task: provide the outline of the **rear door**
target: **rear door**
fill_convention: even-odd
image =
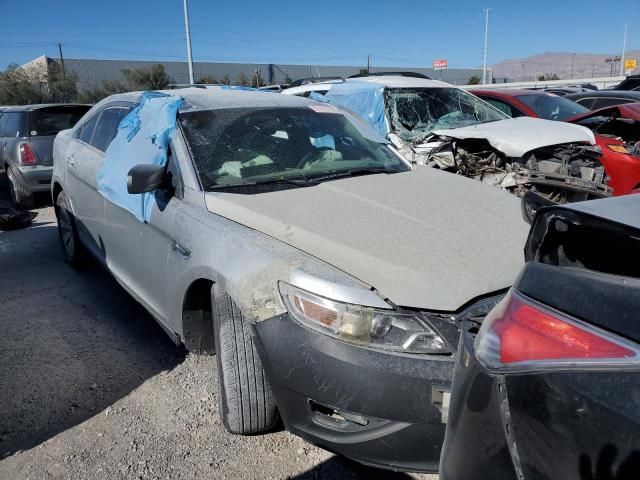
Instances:
[[[66,169],[65,181],[70,194],[80,233],[85,244],[100,258],[104,260],[107,253],[104,247],[103,233],[104,211],[104,199],[98,191],[96,176],[103,163],[104,153],[117,132],[117,126],[119,122],[129,111],[129,107],[121,104],[112,104],[105,107],[91,116],[77,129],[65,155]]]

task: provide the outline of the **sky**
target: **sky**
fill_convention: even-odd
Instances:
[[[622,50],[624,23],[630,24],[627,45],[628,49],[640,49],[640,0],[587,0],[573,1],[470,0],[408,1],[349,0],[295,1],[244,0],[234,1],[188,0],[194,61],[329,65],[365,65],[369,54],[372,66],[427,67],[436,59],[447,58],[451,67],[477,67],[482,65],[485,8],[490,8],[488,61],[490,65],[509,58],[521,58],[543,52],[618,53]],[[0,0],[2,23],[0,30],[0,71],[11,63],[22,64],[43,54],[53,57],[59,56],[57,43],[61,43],[64,56],[70,58],[136,59],[141,60],[182,60],[186,58],[183,0],[116,0],[102,1]]]

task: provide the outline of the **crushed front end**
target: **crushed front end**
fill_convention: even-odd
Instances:
[[[487,140],[479,138],[458,139],[446,136],[432,135],[423,142],[414,145],[397,137],[392,139],[403,155],[415,164],[431,166],[481,181],[508,190],[520,197],[530,189],[558,204],[607,197],[611,196],[613,190],[607,185],[608,177],[600,160],[601,152],[599,147],[581,143],[568,143],[542,147],[529,151],[521,157],[509,157],[491,145]]]

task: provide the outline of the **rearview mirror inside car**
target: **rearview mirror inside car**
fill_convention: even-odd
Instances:
[[[532,191],[528,191],[523,195],[521,202],[521,209],[523,218],[528,224],[532,224],[538,209],[543,207],[556,205],[554,202]]]
[[[127,184],[128,193],[132,194],[136,194],[154,191],[159,188],[164,184],[166,167],[162,166],[145,164],[139,164],[131,168],[128,173]]]

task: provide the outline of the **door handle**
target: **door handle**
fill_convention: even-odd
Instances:
[[[189,258],[191,255],[191,251],[189,250],[178,242],[177,241],[173,241],[171,246],[172,250],[176,252],[180,255],[185,258]]]

